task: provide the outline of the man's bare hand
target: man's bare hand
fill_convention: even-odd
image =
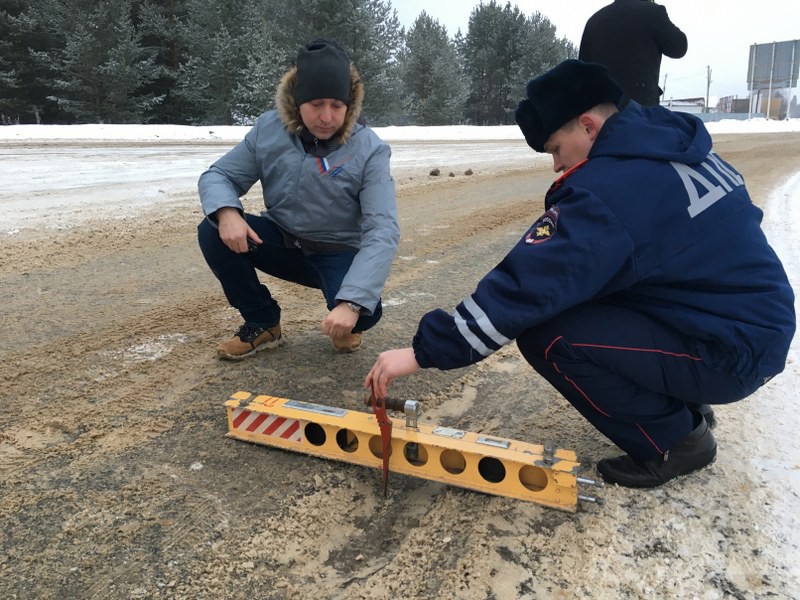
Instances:
[[[322,333],[332,338],[337,337],[341,337],[350,333],[354,327],[358,319],[359,315],[349,308],[346,303],[340,303],[332,310],[328,314],[321,322],[321,327]]]
[[[230,207],[224,207],[216,212],[220,238],[227,247],[232,251],[238,253],[246,253],[249,251],[248,242],[248,238],[259,244],[263,243],[261,239],[249,225],[237,209]]]

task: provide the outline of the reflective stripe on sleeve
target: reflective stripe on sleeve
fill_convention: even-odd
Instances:
[[[480,330],[501,347],[512,341],[498,332],[491,322],[486,314],[477,304],[471,296],[464,300],[462,304]],[[470,329],[465,319],[455,310],[453,314],[456,326],[463,337],[470,345],[473,349],[483,356],[488,356],[493,353],[496,349],[491,349],[484,344]]]
[[[477,325],[486,335],[500,346],[506,345],[512,341],[497,331],[484,311],[477,305],[472,296],[464,300],[463,304],[468,311],[473,317]]]

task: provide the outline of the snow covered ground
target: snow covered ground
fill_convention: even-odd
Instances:
[[[26,228],[70,228],[91,220],[127,218],[148,210],[197,206],[196,187],[198,176],[220,156],[244,137],[249,127],[189,127],[183,126],[78,125],[74,126],[0,126],[0,173],[3,183],[0,194],[0,235],[15,234]],[[399,185],[412,176],[427,175],[432,168],[439,167],[446,176],[450,170],[518,168],[530,165],[535,160],[550,160],[542,155],[536,155],[528,149],[517,127],[466,128],[393,128],[376,130],[392,145],[392,170]],[[520,152],[509,152],[509,144],[519,145]]]
[[[800,423],[796,406],[797,394],[800,384],[800,334],[796,334],[790,349],[787,368],[779,377],[779,386],[766,386],[757,392],[759,408],[755,411],[759,416],[753,436],[758,439],[753,463],[764,473],[766,479],[774,482],[779,492],[772,510],[774,515],[790,515],[794,526],[787,527],[784,533],[788,543],[786,547],[787,555],[795,555],[793,574],[800,583],[800,517],[797,510],[800,505],[800,439],[797,434]],[[783,262],[795,294],[795,313],[800,315],[800,221],[800,173],[796,173],[780,187],[773,192],[767,203],[763,225],[771,245]]]
[[[138,141],[142,142],[179,141],[238,142],[250,128],[246,126],[199,126],[143,125],[86,124],[65,126],[55,125],[17,125],[0,127],[0,143],[14,141]],[[523,136],[516,125],[489,127],[470,126],[402,127],[379,127],[373,128],[380,137],[388,142],[413,141],[498,140],[522,140]],[[747,133],[789,131],[800,131],[800,118],[780,121],[761,119],[746,120],[723,120],[706,125],[712,134],[725,133]]]
[[[46,125],[21,125],[0,127],[0,174],[3,184],[0,190],[0,235],[15,235],[25,228],[70,228],[94,219],[117,219],[133,216],[144,210],[196,205],[196,184],[199,174],[230,147],[242,139],[249,127],[202,127],[155,125]],[[530,152],[517,126],[482,127],[466,126],[396,127],[376,128],[376,132],[393,146],[392,169],[398,183],[437,167],[445,174],[467,168],[474,169],[521,168],[536,162],[549,163],[549,156]],[[711,134],[783,131],[800,131],[800,119],[781,121],[755,119],[748,121],[727,120],[708,124]],[[521,150],[509,152],[510,143]]]

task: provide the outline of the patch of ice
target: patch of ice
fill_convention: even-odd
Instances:
[[[182,334],[168,334],[161,335],[154,339],[137,344],[128,348],[101,353],[117,360],[121,360],[127,362],[138,362],[155,361],[170,353],[177,345],[185,343],[189,340],[189,336]]]

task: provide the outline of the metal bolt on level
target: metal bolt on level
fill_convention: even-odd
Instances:
[[[596,480],[583,477],[577,477],[576,480],[578,484],[594,486],[601,488],[605,487],[605,482],[601,480]]]
[[[602,506],[605,504],[605,500],[601,498],[597,498],[597,497],[578,494],[578,500],[580,501],[594,503],[599,504],[597,505]]]
[[[422,409],[421,403],[415,400],[405,400],[394,398],[386,398],[384,402],[387,410],[404,413],[406,417],[406,427],[410,428],[417,429],[417,422]],[[370,406],[370,398],[368,394],[364,399],[365,406]]]
[[[543,445],[543,462],[548,465],[554,464],[553,463],[555,451],[555,443],[551,440],[547,440]]]

